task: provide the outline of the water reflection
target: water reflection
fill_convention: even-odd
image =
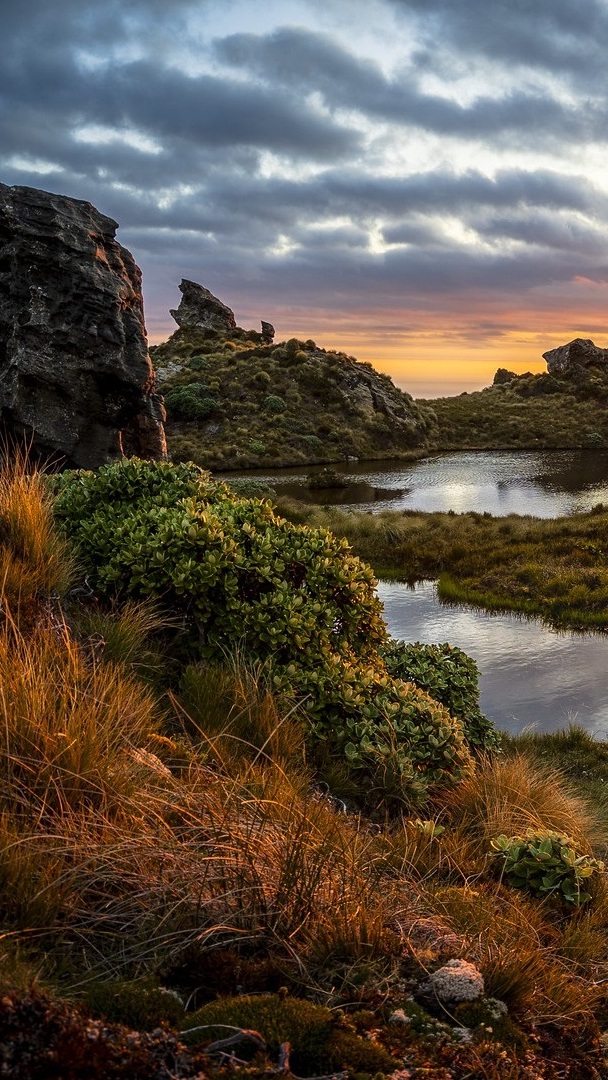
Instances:
[[[504,515],[512,513],[554,517],[587,510],[599,502],[608,502],[608,453],[597,451],[562,451],[548,452],[481,451],[441,455],[408,464],[401,462],[343,463],[336,467],[352,481],[347,488],[308,491],[305,477],[314,470],[308,467],[267,472],[256,470],[244,474],[258,477],[271,484],[280,493],[329,504],[372,512],[384,509],[435,511],[473,511]]]
[[[521,618],[511,614],[489,614],[473,609],[448,606],[438,603],[434,583],[424,582],[411,589],[402,584],[381,582],[378,588],[389,630],[394,637],[411,641],[448,642],[458,646],[474,658],[481,672],[481,708],[501,729],[515,734],[529,727],[541,732],[559,730],[573,720],[601,739],[608,738],[608,636],[553,631],[538,621]]]

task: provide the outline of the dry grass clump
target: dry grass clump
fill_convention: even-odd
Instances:
[[[76,811],[83,804],[95,804],[107,812],[136,789],[143,773],[134,751],[146,743],[148,734],[158,725],[158,710],[152,694],[116,666],[96,664],[72,638],[65,624],[41,623],[25,636],[10,620],[0,627],[0,801],[14,812],[17,807],[40,815],[50,810]]]
[[[558,770],[549,768],[517,752],[508,757],[486,758],[476,772],[465,778],[444,803],[444,811],[452,828],[475,842],[480,849],[487,850],[491,839],[501,834],[512,835],[524,835],[529,830],[550,830],[571,836],[581,851],[588,852],[595,841],[601,842],[600,826],[589,802],[572,790]]]
[[[421,818],[366,820],[332,794],[330,778],[340,776],[339,765],[310,755],[298,715],[273,695],[259,672],[233,657],[223,665],[191,665],[168,692],[149,680],[142,661],[161,630],[158,613],[140,605],[72,615],[70,627],[53,599],[37,584],[34,619],[11,617],[5,596],[0,627],[0,983],[24,986],[40,972],[65,993],[92,998],[99,981],[159,983],[181,992],[187,1010],[219,993],[285,988],[327,1004],[362,1003],[368,1008],[372,1029],[388,1003],[400,1005],[429,970],[450,956],[466,956],[481,966],[488,992],[506,1001],[517,1024],[576,1029],[586,1039],[597,1018],[608,1015],[608,902],[601,882],[587,909],[566,911],[531,898],[500,881],[488,853],[492,837],[543,828],[570,834],[581,851],[595,851],[604,839],[593,807],[573,792],[556,769],[512,748],[507,757],[485,757],[461,784],[420,811]],[[431,1069],[448,1044],[429,1049]],[[591,758],[592,748],[578,737],[579,754]]]
[[[52,594],[64,595],[73,574],[73,563],[66,544],[57,534],[54,527],[50,496],[41,473],[31,468],[25,455],[15,453],[9,464],[0,465],[0,585],[3,609],[9,608],[15,618],[18,614],[32,616],[32,606],[37,600]]]

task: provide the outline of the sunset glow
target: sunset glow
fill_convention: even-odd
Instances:
[[[5,46],[0,92],[5,106],[0,155],[4,183],[40,187],[89,201],[120,224],[119,238],[141,265],[150,342],[162,341],[176,328],[167,312],[179,302],[177,287],[182,276],[201,283],[234,309],[239,324],[258,328],[261,317],[275,324],[278,340],[294,336],[368,360],[416,396],[455,394],[489,385],[496,369],[543,371],[542,352],[580,336],[608,345],[608,196],[604,41],[608,40],[608,0],[540,0],[536,3],[438,0],[269,0],[262,8],[245,0],[135,0],[129,5],[63,0],[58,11],[34,0],[27,8],[7,4],[0,16]]]

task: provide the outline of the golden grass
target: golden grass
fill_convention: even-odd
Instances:
[[[38,472],[32,470],[25,455],[17,453],[12,457],[11,462],[0,467],[0,587],[4,607],[8,606],[14,615],[28,609],[38,597],[65,593],[73,574],[73,562],[68,552],[68,546],[57,534],[54,528],[51,501],[43,476]]]
[[[35,808],[38,814],[61,809],[75,810],[83,803],[98,805],[107,812],[137,787],[143,773],[134,751],[146,744],[148,734],[158,725],[158,710],[152,694],[116,666],[95,664],[71,638],[65,624],[49,622],[37,626],[26,636],[13,623],[5,623],[0,632],[0,802],[9,807]]]
[[[529,829],[551,830],[571,836],[581,850],[587,852],[594,842],[599,843],[602,838],[599,824],[592,808],[582,795],[576,794],[557,770],[532,761],[522,754],[516,753],[508,757],[489,757],[482,762],[476,772],[466,777],[444,802],[444,811],[451,827],[475,842],[480,850],[488,850],[490,840],[500,834],[523,835]]]
[[[490,993],[505,997],[524,1023],[576,1025],[586,1030],[602,1001],[608,970],[608,902],[603,884],[588,911],[558,913],[497,881],[487,855],[492,836],[543,828],[569,833],[583,852],[603,843],[599,817],[554,769],[521,754],[481,760],[475,772],[425,811],[431,822],[389,821],[375,826],[322,794],[305,753],[303,729],[296,714],[283,710],[258,673],[238,662],[189,668],[180,691],[160,705],[159,694],[136,677],[138,659],[156,633],[155,615],[143,609],[104,613],[96,631],[113,644],[99,659],[92,620],[80,643],[48,596],[61,577],[46,557],[54,544],[49,533],[47,546],[21,543],[22,574],[45,564],[48,577],[33,572],[29,585],[11,584],[12,596],[35,596],[35,619],[10,618],[6,599],[0,633],[0,935],[0,969],[19,971],[18,942],[26,941],[74,992],[99,978],[137,978],[190,965],[196,980],[197,960],[231,948],[244,965],[250,957],[271,958],[288,984],[329,1003],[390,990],[437,960],[432,948],[416,948],[411,928],[418,918],[436,919],[456,933],[455,951],[480,963]],[[6,528],[0,548],[17,551],[19,535],[43,535],[32,524]],[[30,487],[31,500],[46,505],[43,488]],[[32,508],[19,521],[42,521]],[[22,969],[36,970],[36,954]],[[25,501],[18,483],[12,497]]]

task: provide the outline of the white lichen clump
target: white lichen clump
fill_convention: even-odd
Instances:
[[[471,963],[462,959],[452,959],[432,974],[425,985],[425,991],[434,994],[441,1003],[453,1005],[476,1000],[484,995],[484,981],[481,972]]]

